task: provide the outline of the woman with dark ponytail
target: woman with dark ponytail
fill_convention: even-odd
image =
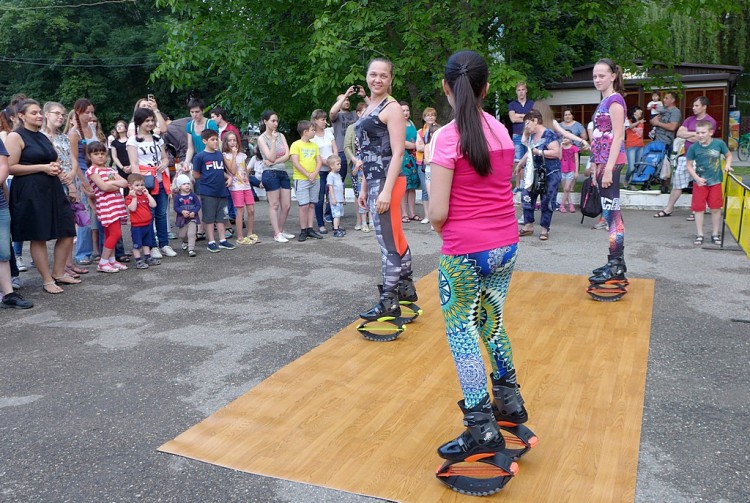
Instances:
[[[591,160],[596,182],[599,187],[602,205],[602,216],[606,220],[609,230],[609,252],[607,264],[595,270],[589,281],[594,284],[603,284],[613,281],[623,280],[626,269],[624,258],[624,227],[620,207],[620,173],[626,162],[624,125],[626,105],[622,94],[624,90],[622,68],[611,60],[606,58],[598,61],[593,68],[593,79],[596,89],[601,92],[603,98],[596,110],[593,117],[594,128],[591,145]]]
[[[455,114],[455,120],[437,131],[432,140],[434,151],[432,156],[429,219],[443,241],[439,266],[439,292],[449,346],[453,356],[464,399],[458,403],[465,415],[466,432],[438,449],[439,456],[451,461],[462,461],[475,454],[501,452],[505,444],[496,421],[519,424],[528,419],[519,390],[509,337],[503,325],[503,310],[518,250],[519,238],[511,189],[513,172],[514,144],[506,128],[491,115],[482,110],[482,102],[489,89],[487,64],[481,56],[469,50],[451,55],[444,72],[443,89]],[[490,353],[493,400],[488,391],[486,370],[480,349],[480,339]]]

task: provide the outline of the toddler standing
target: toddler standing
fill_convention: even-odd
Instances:
[[[104,244],[97,271],[107,273],[116,273],[122,270],[127,270],[127,266],[118,262],[114,255],[114,250],[122,235],[121,224],[121,218],[127,218],[127,210],[120,189],[128,187],[128,183],[111,167],[106,166],[108,150],[102,142],[94,141],[86,144],[86,152],[91,165],[86,172],[86,176],[94,192],[96,215],[104,230]]]
[[[340,227],[340,222],[344,214],[345,195],[344,194],[344,184],[340,174],[341,166],[340,156],[336,155],[330,155],[327,159],[327,163],[330,169],[330,172],[327,178],[327,186],[332,213],[333,225],[333,237],[344,237],[346,231]]]
[[[199,197],[192,191],[192,184],[189,177],[185,174],[181,174],[176,177],[174,186],[176,190],[173,200],[174,209],[176,214],[175,225],[179,230],[179,237],[182,241],[182,250],[187,249],[189,257],[196,257],[195,246],[197,235],[197,229],[200,222],[199,212],[201,208],[201,203]]]
[[[133,256],[135,260],[137,269],[146,269],[150,266],[159,265],[161,261],[151,256],[150,244],[154,242],[154,233],[151,209],[156,207],[157,203],[150,193],[146,188],[144,176],[140,174],[134,173],[128,176],[128,182],[130,191],[125,200],[127,208],[130,212],[131,226],[131,235],[133,243]]]

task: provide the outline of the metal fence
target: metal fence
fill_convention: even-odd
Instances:
[[[722,231],[722,248],[724,241],[724,236],[725,228],[729,230],[746,254],[750,259],[750,187],[732,173],[728,173],[724,181],[724,225]]]

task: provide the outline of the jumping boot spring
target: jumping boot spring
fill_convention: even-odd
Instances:
[[[411,277],[400,279],[397,288],[399,301],[403,301],[413,303],[417,301],[418,297],[413,281]]]
[[[620,256],[611,258],[600,273],[593,275],[589,278],[590,283],[597,284],[602,284],[612,280],[624,280],[626,279],[624,274],[626,270],[625,262],[622,256]]]
[[[473,455],[484,453],[494,453],[503,451],[505,444],[504,438],[500,432],[491,407],[489,396],[485,396],[480,403],[470,409],[466,409],[464,400],[457,402],[464,414],[464,425],[468,428],[459,437],[442,445],[438,449],[439,456],[450,461],[462,461]]]
[[[393,291],[382,291],[378,304],[369,310],[358,315],[363,319],[370,321],[375,321],[384,318],[397,318],[401,316],[401,310],[399,305],[397,292]]]
[[[500,379],[491,376],[492,388],[494,399],[492,410],[498,422],[505,423],[510,423],[514,425],[525,423],[528,419],[528,414],[524,406],[524,401],[520,393],[520,386],[515,381],[516,373],[514,369]]]

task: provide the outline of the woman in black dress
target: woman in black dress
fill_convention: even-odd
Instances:
[[[14,241],[30,241],[31,254],[37,269],[43,280],[43,289],[50,294],[63,293],[62,289],[56,283],[56,278],[63,278],[67,256],[71,254],[75,229],[71,206],[58,176],[61,170],[57,153],[53,145],[41,130],[43,117],[39,103],[34,100],[24,100],[17,105],[17,116],[20,122],[19,127],[9,134],[6,144],[9,155],[10,172],[15,176],[10,192],[11,231]],[[50,240],[55,240],[53,267],[50,272],[46,243]]]

